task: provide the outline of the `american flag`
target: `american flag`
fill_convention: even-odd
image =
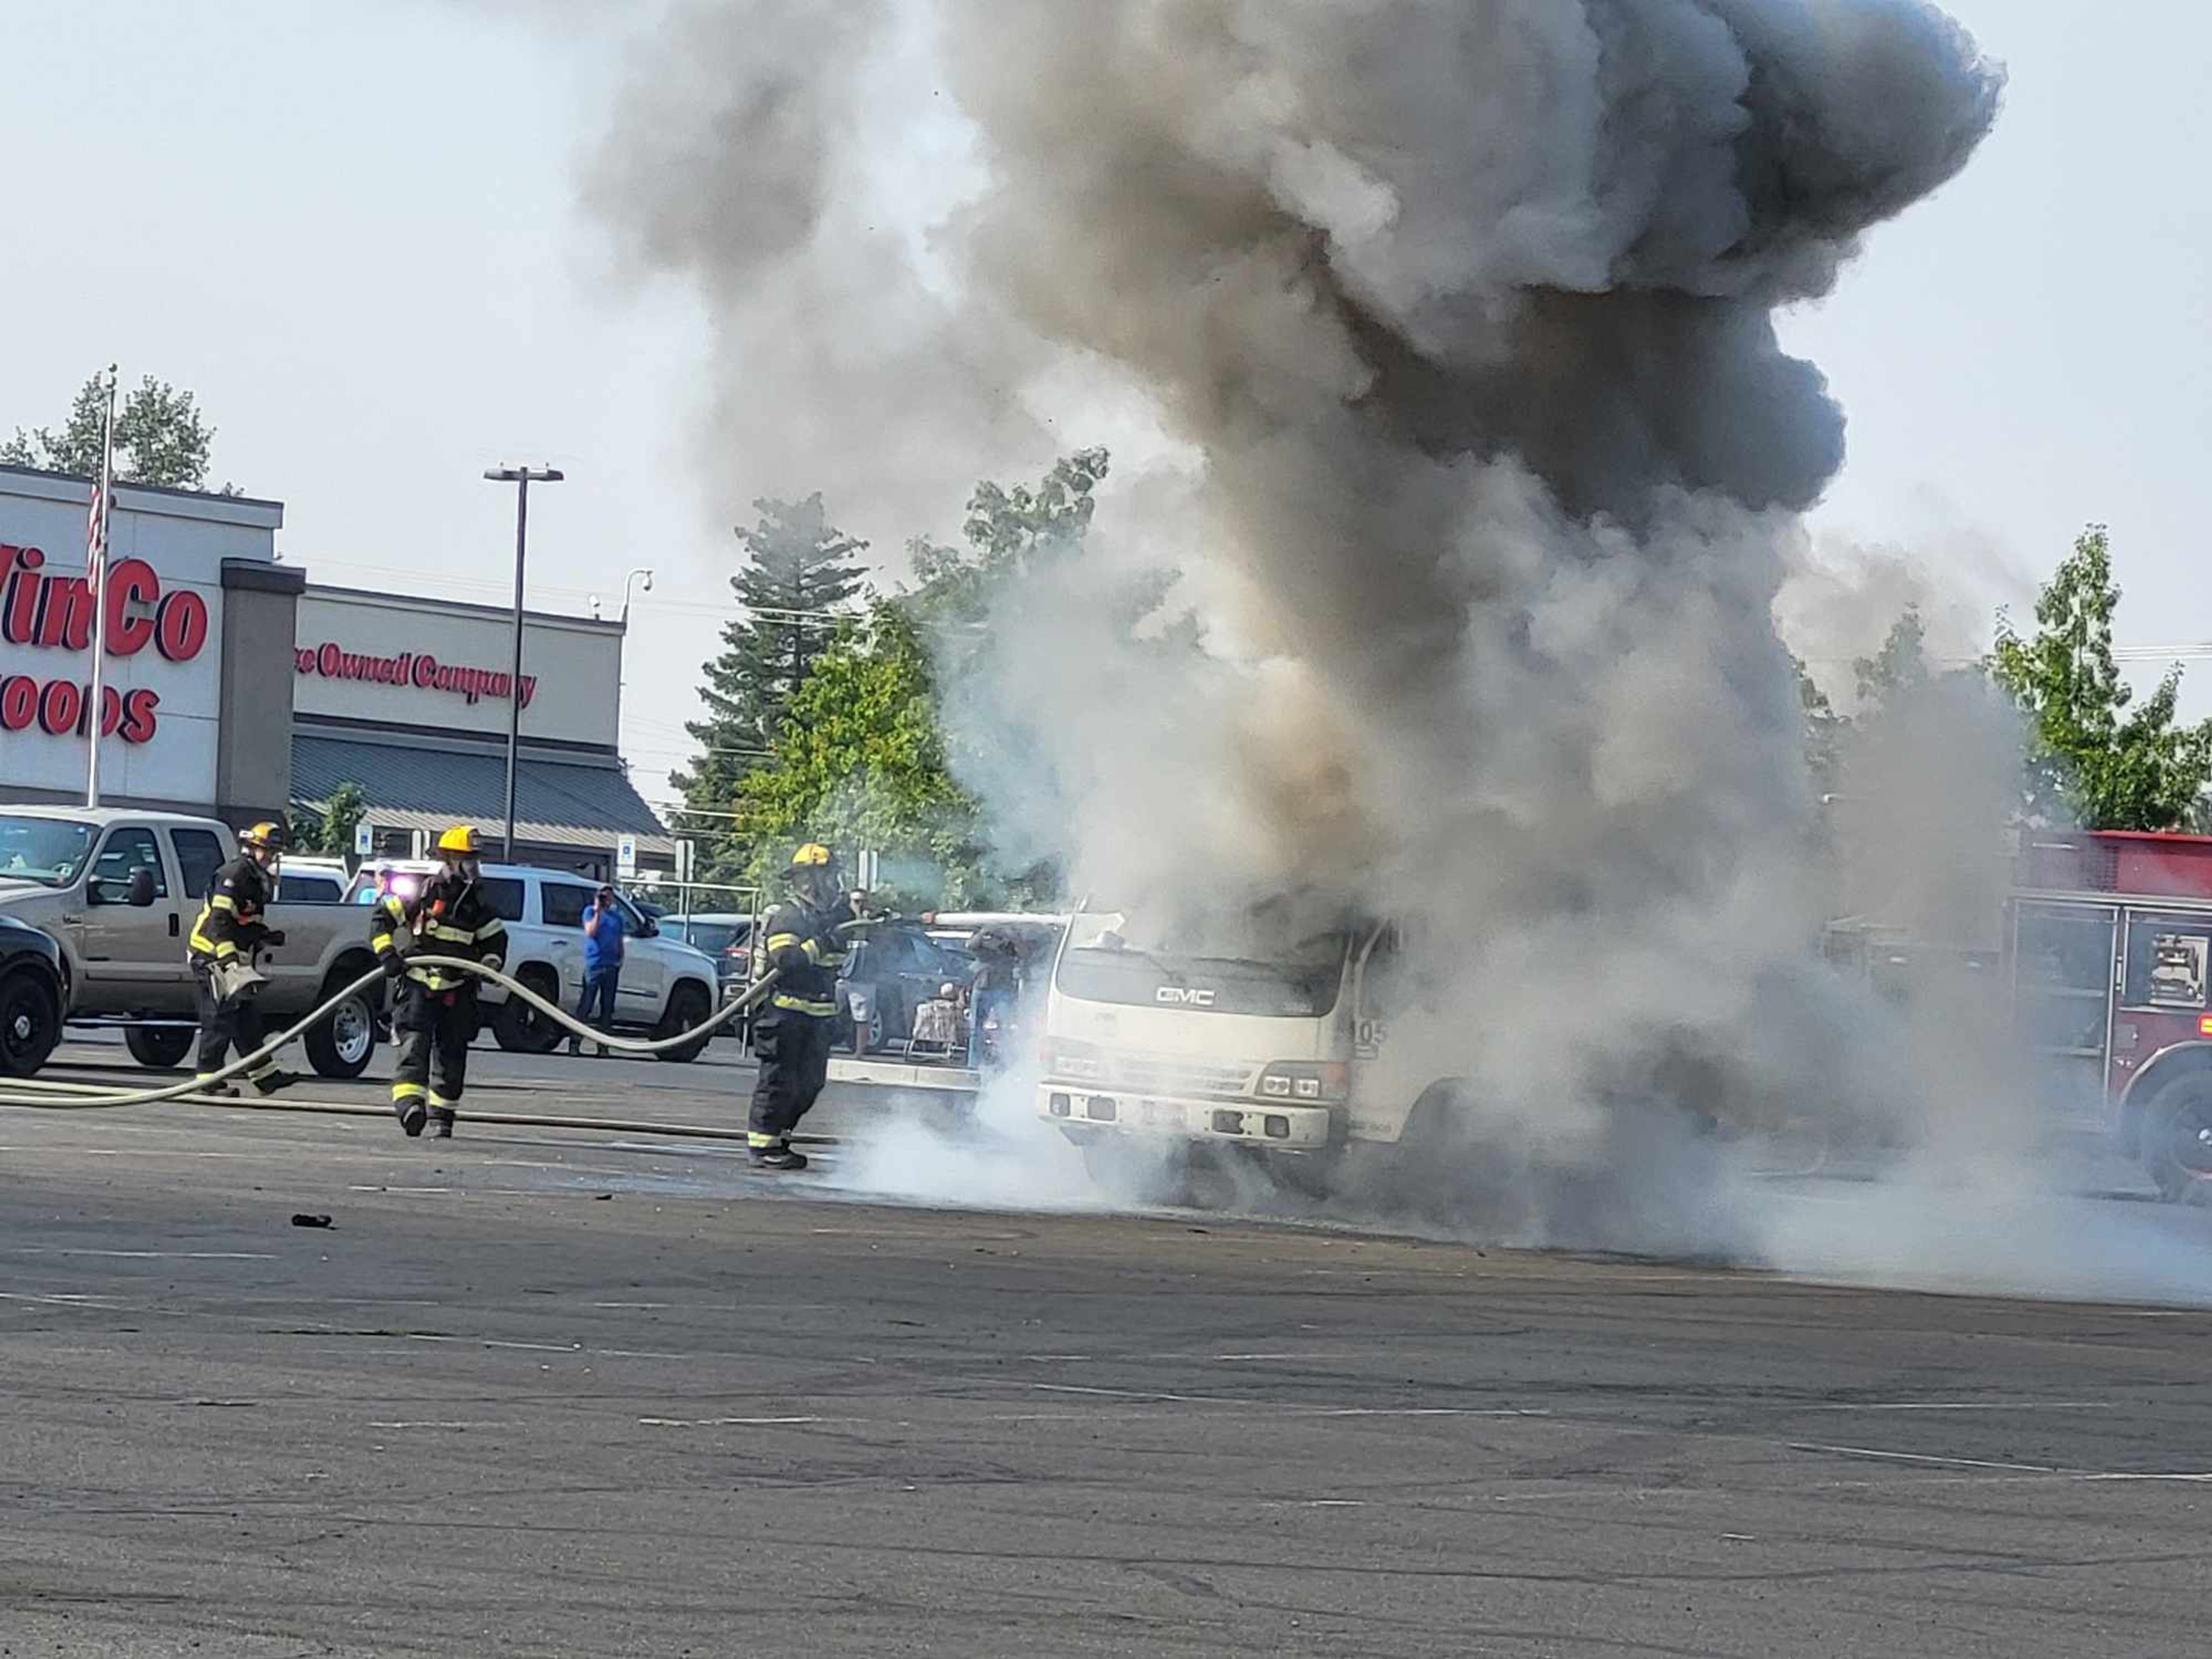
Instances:
[[[96,478],[92,484],[88,526],[88,562],[90,576],[95,587],[102,573],[107,545],[107,496],[100,481]]]
[[[113,437],[113,393],[111,386],[108,423],[103,435],[103,452],[101,469],[93,481],[88,517],[88,582],[94,595],[100,594],[108,544],[108,521],[111,490],[108,474],[112,471]]]

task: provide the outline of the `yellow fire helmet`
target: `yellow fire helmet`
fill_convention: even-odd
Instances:
[[[789,868],[793,872],[829,868],[836,862],[834,854],[826,845],[809,842],[797,848],[793,856]]]
[[[240,833],[240,843],[243,848],[264,849],[280,853],[286,848],[288,837],[283,823],[272,821],[262,821],[255,823]]]
[[[470,825],[456,825],[443,832],[436,844],[439,853],[464,856],[474,856],[479,853],[479,839],[476,829]]]

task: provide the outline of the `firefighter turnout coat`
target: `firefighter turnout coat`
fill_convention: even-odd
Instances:
[[[271,897],[270,876],[253,858],[241,854],[217,869],[188,939],[188,956],[201,963],[234,963],[243,955],[249,966],[254,951],[268,931],[261,918]]]
[[[827,1020],[836,1014],[836,988],[839,970],[847,961],[847,946],[838,927],[854,919],[849,904],[841,902],[828,909],[818,909],[794,898],[776,906],[767,917],[765,950],[769,964],[781,972],[769,1004],[774,1010]]]
[[[443,873],[429,879],[412,899],[389,893],[378,900],[373,914],[372,944],[380,963],[398,951],[404,957],[440,956],[478,961],[495,968],[504,963],[506,948],[505,925],[494,911],[479,883]],[[474,992],[481,982],[476,976],[455,969],[416,965],[410,961],[404,975],[408,981],[434,994],[458,991]]]

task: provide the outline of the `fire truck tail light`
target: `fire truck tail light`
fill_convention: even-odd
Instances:
[[[2200,1017],[2199,1028],[2200,1036],[2212,1036],[2212,1015]]]

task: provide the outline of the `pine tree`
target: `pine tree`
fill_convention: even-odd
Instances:
[[[713,867],[723,872],[746,861],[744,827],[725,816],[735,811],[740,780],[764,760],[780,735],[790,699],[832,641],[842,608],[862,589],[863,571],[850,561],[868,545],[830,526],[819,493],[798,502],[765,499],[755,502],[758,522],[736,532],[748,557],[731,585],[744,613],[723,628],[723,652],[705,666],[701,696],[707,714],[685,728],[703,751],[693,767],[671,778],[687,805],[702,814],[684,826],[714,838]]]

